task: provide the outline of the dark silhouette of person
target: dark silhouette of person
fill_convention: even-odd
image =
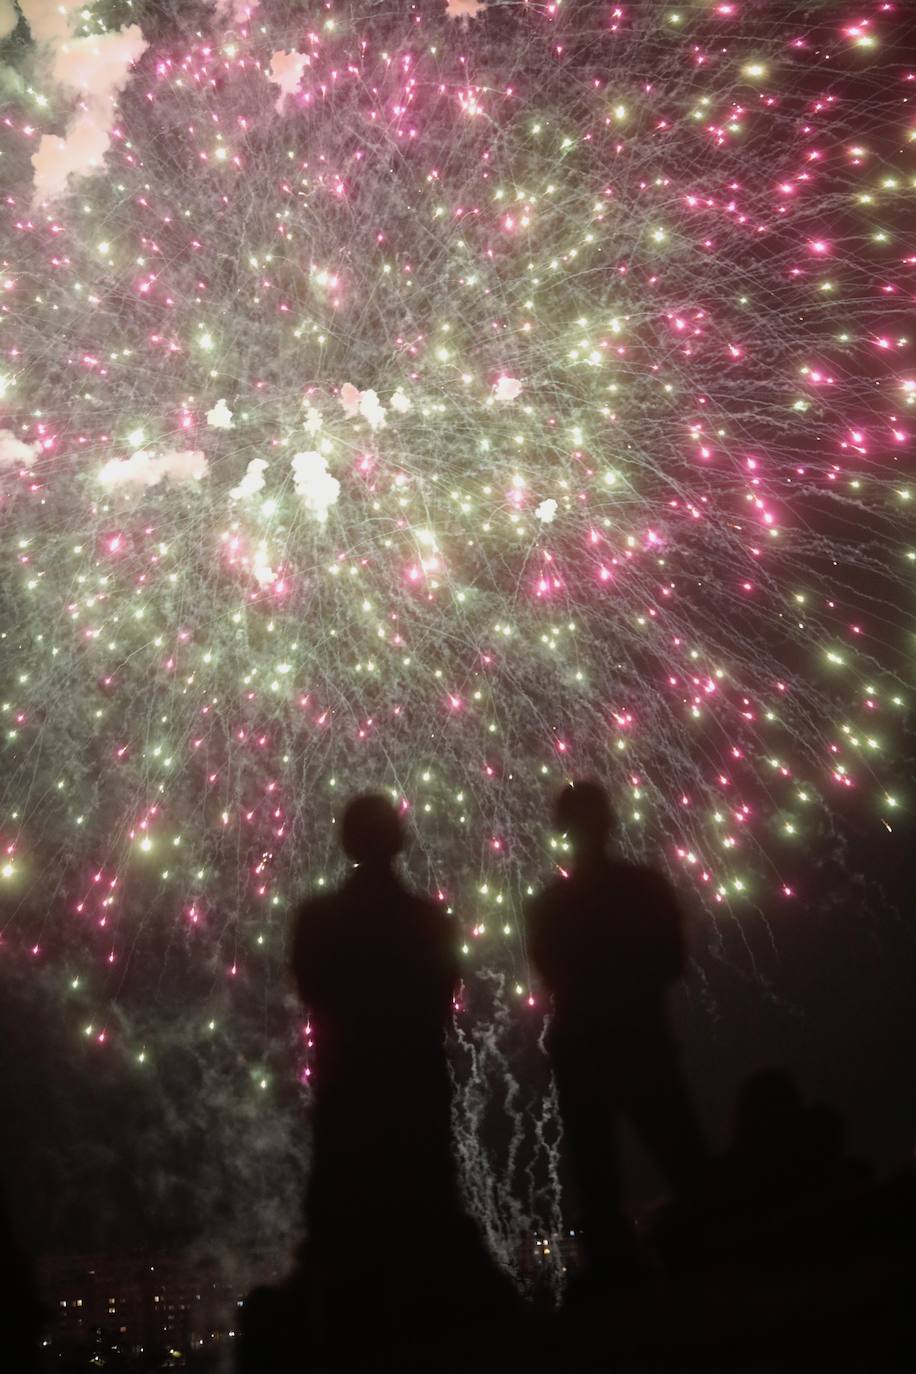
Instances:
[[[867,1160],[850,1154],[848,1146],[848,1123],[842,1112],[830,1103],[815,1101],[808,1106],[805,1113],[802,1156],[803,1166],[809,1187],[839,1194],[860,1190],[873,1182],[873,1170]]]
[[[314,1045],[313,1157],[306,1204],[305,1272],[325,1293],[326,1322],[340,1331],[354,1331],[354,1313],[362,1303],[360,1322],[366,1327],[368,1312],[388,1332],[402,1320],[417,1323],[419,1311],[441,1315],[458,1301],[475,1301],[480,1310],[505,1298],[508,1290],[461,1205],[451,1144],[451,1085],[444,1039],[459,975],[457,932],[450,918],[434,903],[409,891],[393,866],[405,840],[399,813],[382,795],[365,795],[348,802],[342,818],[341,846],[356,866],[337,891],[305,901],[296,919],[292,964],[299,992],[310,1016]]]
[[[805,1198],[812,1200],[819,1195],[853,1190],[867,1180],[868,1168],[848,1157],[846,1146],[847,1123],[841,1111],[824,1102],[805,1103],[793,1077],[783,1069],[771,1068],[755,1071],[742,1085],[737,1099],[732,1142],[720,1164],[719,1197],[742,1208],[748,1219],[767,1219],[776,1208],[789,1206]]]
[[[37,1280],[30,1257],[14,1232],[5,1207],[0,1200],[0,1329],[2,1333],[3,1351],[8,1368],[20,1374],[32,1374],[39,1369],[40,1333],[43,1320],[48,1316],[39,1297]]]
[[[766,1207],[776,1200],[793,1196],[802,1185],[804,1136],[806,1122],[804,1105],[800,1091],[793,1077],[783,1069],[767,1068],[751,1074],[741,1087],[736,1103],[732,1143],[723,1160],[723,1171],[727,1177],[732,1172],[744,1193]]]
[[[546,1044],[552,1059],[566,1144],[580,1212],[586,1281],[599,1284],[630,1274],[636,1262],[633,1233],[623,1214],[618,1153],[618,1122],[625,1117],[668,1181],[676,1199],[689,1196],[704,1177],[708,1160],[706,1145],[690,1101],[666,1007],[668,989],[685,974],[686,952],[681,914],[672,889],[662,875],[611,856],[607,845],[616,820],[604,788],[594,781],[580,781],[562,790],[553,812],[557,829],[568,837],[573,853],[572,873],[551,882],[529,905],[527,916],[530,961],[554,1003]]]

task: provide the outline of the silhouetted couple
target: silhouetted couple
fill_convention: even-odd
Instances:
[[[408,891],[393,867],[405,840],[400,816],[384,797],[367,795],[349,803],[342,818],[342,846],[356,867],[338,891],[304,904],[295,931],[294,971],[313,1026],[315,1058],[314,1155],[307,1204],[307,1273],[322,1290],[329,1307],[349,1312],[368,1295],[388,1322],[411,1310],[497,1310],[509,1292],[461,1205],[451,1146],[451,1085],[444,1042],[459,974],[457,929],[437,905]],[[685,953],[680,917],[672,892],[661,877],[609,857],[606,849],[613,813],[599,785],[580,782],[561,793],[554,818],[573,846],[573,874],[550,884],[530,906],[530,956],[554,1004],[549,1040],[590,1268],[596,1278],[609,1277],[630,1257],[629,1231],[622,1214],[616,1137],[618,1117],[627,1115],[676,1191],[690,1189],[705,1166],[706,1152],[684,1085],[665,1007],[666,989],[684,973]]]

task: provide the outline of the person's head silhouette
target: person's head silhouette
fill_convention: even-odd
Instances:
[[[599,782],[591,780],[581,780],[566,786],[557,797],[554,807],[554,821],[557,829],[568,837],[577,858],[587,858],[603,853],[609,838],[616,826],[616,817],[606,791]]]
[[[381,794],[372,793],[359,796],[350,800],[344,809],[341,828],[341,844],[347,856],[362,867],[388,868],[404,845],[404,834],[400,815],[390,801]]]
[[[804,1111],[800,1091],[792,1075],[781,1069],[771,1068],[757,1071],[748,1078],[740,1088],[735,1110],[734,1143],[736,1149],[772,1159],[790,1152],[796,1145],[804,1124]]]

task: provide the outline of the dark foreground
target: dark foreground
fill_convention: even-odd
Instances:
[[[3,1330],[1,1367],[12,1374],[150,1371],[181,1368],[240,1374],[336,1374],[340,1371],[426,1371],[430,1374],[606,1370],[650,1374],[684,1371],[862,1371],[868,1374],[916,1370],[916,1173],[908,1171],[881,1185],[853,1176],[793,1199],[748,1197],[698,1206],[692,1215],[661,1212],[643,1231],[638,1263],[600,1284],[568,1274],[564,1306],[557,1312],[548,1293],[515,1306],[504,1288],[482,1290],[430,1273],[424,1294],[389,1277],[389,1293],[353,1287],[339,1295],[330,1320],[312,1302],[317,1284],[274,1278],[241,1299],[226,1285],[197,1324],[204,1336],[191,1338],[188,1299],[201,1298],[205,1283],[183,1283],[163,1265],[156,1267],[156,1313],[168,1308],[171,1335],[131,1337],[124,1311],[66,1335],[56,1292],[44,1268],[45,1308],[39,1315],[29,1291],[28,1266],[13,1259],[2,1276]],[[115,1301],[110,1292],[136,1290],[136,1275],[125,1274],[120,1288],[109,1270],[97,1285],[106,1305]],[[72,1264],[59,1291],[76,1291]]]
[[[421,1334],[422,1320],[393,1325],[385,1339],[355,1303],[349,1320],[308,1346],[295,1303],[290,1311],[283,1290],[260,1290],[248,1305],[238,1355],[239,1374],[348,1370],[463,1371],[619,1370],[623,1371],[916,1370],[916,1176],[910,1172],[884,1185],[845,1189],[843,1197],[807,1199],[790,1205],[661,1219],[645,1256],[646,1267],[597,1292],[573,1279],[561,1312],[528,1306],[509,1318],[464,1310],[457,1294],[451,1319],[443,1312],[438,1329]]]

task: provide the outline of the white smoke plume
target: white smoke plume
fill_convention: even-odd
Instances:
[[[519,380],[508,376],[501,376],[494,385],[493,394],[495,400],[499,402],[510,402],[516,399],[521,394],[522,384]]]
[[[370,429],[380,429],[385,423],[385,409],[373,389],[360,395],[360,413],[369,423]]]
[[[447,0],[446,9],[446,17],[461,21],[463,27],[467,27],[468,21],[477,17],[478,13],[486,11],[486,5],[478,0]]]
[[[287,98],[293,96],[299,88],[303,71],[308,63],[308,56],[295,51],[287,52],[280,50],[273,53],[270,66],[269,78],[272,83],[280,87],[280,93],[275,104],[276,111],[280,112]]]
[[[237,500],[246,499],[256,494],[264,488],[265,484],[264,474],[269,465],[264,459],[252,459],[247,466],[246,471],[238,485],[231,489],[229,493],[231,500]]]
[[[41,443],[29,443],[22,440],[10,430],[0,428],[0,470],[24,465],[28,466],[41,450]]]
[[[359,411],[361,393],[352,383],[347,382],[341,386],[339,400],[345,414],[348,418],[355,418]]]
[[[390,408],[400,414],[406,414],[412,407],[412,402],[410,398],[401,387],[398,387],[392,395],[390,399]]]
[[[386,409],[380,402],[376,392],[371,389],[361,392],[360,403],[360,411],[373,430],[377,429],[385,424]]]
[[[99,474],[99,480],[111,489],[143,489],[156,486],[165,479],[178,483],[196,483],[208,474],[208,461],[201,450],[173,450],[156,455],[145,451],[135,452],[130,458],[123,460],[114,459],[105,464]]]
[[[225,399],[221,397],[212,409],[207,412],[206,418],[208,426],[219,429],[234,429],[233,413],[229,408]]]
[[[321,429],[323,424],[323,420],[320,412],[310,403],[304,402],[307,407],[304,427],[307,433],[315,436]]]
[[[55,43],[64,41],[70,36],[72,26],[71,15],[76,15],[79,10],[85,7],[84,0],[42,0],[19,0],[19,7],[30,29],[33,39],[40,43]]]
[[[139,26],[135,24],[123,29],[102,34],[76,38],[60,44],[53,52],[51,76],[62,85],[84,96],[87,101],[110,106],[127,84],[131,67],[148,47]]]
[[[110,145],[117,97],[127,84],[132,66],[149,46],[138,25],[98,35],[71,37],[74,17],[83,6],[70,0],[57,5],[45,0],[22,0],[21,8],[35,41],[48,47],[51,78],[66,90],[80,96],[79,108],[70,116],[64,135],[44,135],[32,160],[35,174],[34,193],[36,201],[51,200],[64,193],[71,178],[90,172],[100,165]]]
[[[365,418],[373,430],[381,427],[385,423],[386,409],[381,403],[375,390],[369,389],[362,392],[351,383],[344,383],[341,388],[339,399],[347,418],[355,418],[359,413]]]
[[[36,202],[52,200],[64,192],[70,177],[87,173],[100,167],[111,142],[109,131],[99,124],[95,116],[87,111],[79,114],[72,121],[65,136],[45,135],[41,138],[38,149],[31,159],[35,171],[34,192]]]
[[[0,41],[14,31],[18,21],[18,14],[11,0],[0,0]]]
[[[315,450],[295,454],[291,463],[295,489],[306,508],[321,522],[326,521],[329,508],[336,503],[340,492],[340,482],[329,473],[325,458]]]

